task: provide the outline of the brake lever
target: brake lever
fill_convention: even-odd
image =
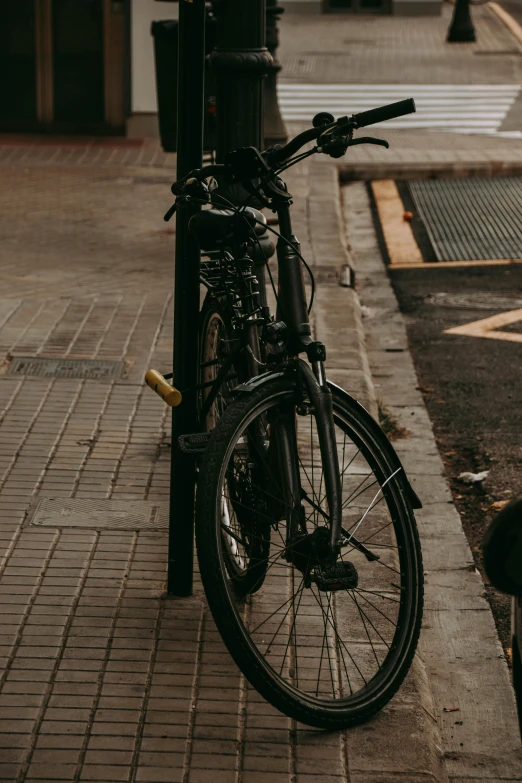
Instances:
[[[388,149],[390,144],[385,140],[372,137],[361,137],[359,138],[353,139],[347,142],[346,147],[353,146],[360,144],[372,144],[382,146]]]

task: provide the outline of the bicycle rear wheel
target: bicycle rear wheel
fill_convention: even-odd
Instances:
[[[226,307],[215,297],[208,294],[204,301],[200,315],[200,382],[202,386],[199,398],[199,408],[201,412],[211,390],[211,384],[214,383],[228,356],[234,349],[236,342],[233,338],[233,330],[229,314]],[[202,424],[208,433],[212,430],[223,413],[230,398],[231,390],[237,382],[237,378],[223,382],[217,392],[216,396]],[[237,375],[235,368],[231,366],[229,376]]]
[[[221,530],[223,558],[229,577],[234,580],[236,590],[243,593],[250,592],[261,587],[270,543],[270,527],[259,520],[253,523],[251,509],[255,499],[251,490],[251,479],[245,472],[236,471],[234,479],[230,484],[229,490],[234,499],[238,512],[233,519],[227,516],[227,507],[223,503],[221,511],[226,522]],[[226,306],[215,297],[208,295],[205,300],[200,317],[200,382],[202,386],[200,394],[200,412],[205,404],[212,387],[229,356],[237,348],[238,340],[234,337],[230,314]],[[202,422],[207,432],[211,432],[219,421],[231,399],[232,390],[246,373],[246,369],[240,365],[243,360],[238,356],[235,366],[229,366],[228,378],[217,388],[217,394]],[[247,548],[240,549],[237,541],[248,541]],[[200,476],[205,475],[200,468]]]
[[[343,497],[343,527],[346,539],[353,536],[341,555],[343,577],[337,585],[321,566],[321,543],[330,528],[316,422],[311,405],[305,415],[296,415],[294,380],[280,377],[241,397],[228,407],[211,437],[202,465],[206,480],[198,488],[196,534],[200,570],[210,609],[223,639],[235,661],[252,685],[273,705],[296,720],[322,728],[342,728],[362,722],[384,706],[399,688],[413,658],[419,634],[422,612],[422,565],[417,531],[404,480],[388,460],[386,437],[359,405],[333,389],[334,418]],[[242,530],[250,524],[251,537],[237,536],[238,548],[246,552],[259,535],[255,527],[262,524],[272,529],[270,550],[263,555],[264,583],[255,594],[238,591],[226,564],[227,554],[223,546],[223,528],[231,524],[243,513]],[[283,478],[285,470],[272,445],[290,421],[294,427],[293,440],[300,495],[290,497]],[[230,489],[239,474],[250,483],[250,504],[238,503]],[[264,432],[264,447],[259,446],[258,432]],[[229,521],[224,522],[223,507]]]

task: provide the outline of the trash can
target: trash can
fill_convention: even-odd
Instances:
[[[177,20],[152,21],[151,32],[154,39],[155,64],[159,127],[161,144],[164,152],[175,152],[177,148],[177,94],[178,72],[178,41],[179,29]],[[204,139],[203,149],[206,153],[215,150],[215,84],[213,71],[207,66],[205,72]],[[216,34],[216,20],[214,14],[207,8],[205,27],[205,55],[209,54],[215,46]]]
[[[166,152],[175,152],[177,137],[177,93],[178,71],[178,20],[173,20],[152,21],[151,32],[154,39],[154,49],[159,129],[162,148]]]

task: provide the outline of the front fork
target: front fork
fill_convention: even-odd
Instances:
[[[329,542],[332,558],[334,562],[339,552],[342,538],[342,493],[337,446],[333,413],[333,405],[332,394],[327,386],[322,359],[311,357],[312,369],[304,360],[299,360],[299,370],[307,388],[309,397],[314,409],[317,428],[326,495],[328,505],[330,525],[330,535]]]
[[[306,361],[298,360],[298,373],[297,377],[298,389],[304,381],[316,422],[325,491],[328,507],[327,517],[330,524],[328,544],[332,563],[336,561],[340,548],[342,537],[342,491],[333,413],[332,395],[326,384],[323,361],[315,358],[312,362],[312,368]],[[288,521],[287,535],[288,545],[296,534],[306,532],[301,505],[302,501],[295,407],[293,403],[278,423],[276,433],[278,460],[281,470],[281,485],[286,507],[291,509],[291,517]],[[317,497],[316,502],[320,503],[323,498]]]
[[[288,325],[289,339],[286,347],[293,356],[305,351],[311,366],[300,358],[298,362],[297,385],[299,394],[302,381],[305,385],[316,419],[330,525],[329,546],[331,559],[334,563],[340,550],[342,526],[342,492],[333,414],[332,395],[327,386],[324,369],[325,347],[320,343],[312,340],[301,262],[299,244],[292,231],[288,198],[279,203],[278,214],[281,237],[277,246],[279,283],[278,310],[277,317]],[[289,465],[296,464],[297,477],[291,475],[294,471],[282,461],[283,469],[288,472],[287,481],[294,481],[293,490],[289,496],[300,511],[300,487],[297,447],[295,442],[294,457]],[[279,179],[278,184],[283,190],[286,186]],[[293,420],[293,432],[297,431]]]

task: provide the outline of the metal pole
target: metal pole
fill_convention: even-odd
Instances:
[[[173,367],[175,383],[178,388],[195,390],[185,394],[181,405],[172,411],[171,476],[169,530],[168,592],[180,596],[192,594],[196,465],[194,457],[181,452],[178,445],[178,436],[198,431],[196,391],[198,372],[198,335],[200,251],[197,243],[188,232],[189,211],[184,209],[177,213],[176,228],[174,314],[174,358]],[[192,169],[202,166],[205,42],[205,0],[181,0],[179,4],[179,80],[178,84],[177,177],[182,177]]]
[[[227,153],[239,147],[252,145],[261,149],[263,144],[263,81],[269,69],[272,59],[265,45],[266,9],[264,0],[218,0],[217,7],[217,46],[210,56],[210,64],[216,73],[217,131],[216,156],[218,162],[222,162]]]
[[[452,20],[447,37],[447,42],[474,42],[476,39],[475,32],[470,13],[469,0],[456,0]]]
[[[279,143],[285,143],[287,139],[286,129],[282,119],[277,96],[277,78],[282,66],[277,59],[276,54],[279,43],[279,33],[277,23],[280,16],[286,10],[278,4],[278,0],[266,0],[266,44],[273,60],[268,72],[265,85],[264,141],[266,147]]]

